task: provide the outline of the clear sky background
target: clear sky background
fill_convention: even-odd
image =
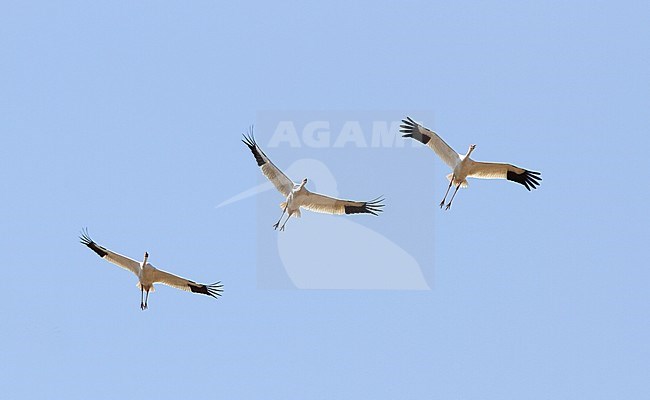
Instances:
[[[650,273],[645,252],[649,238],[647,200],[650,55],[648,2],[424,2],[327,2],[322,4],[245,2],[178,1],[53,2],[3,1],[0,5],[0,247],[3,278],[0,284],[0,390],[8,398],[241,398],[636,399],[650,393]],[[507,161],[543,172],[544,181],[535,193],[506,182],[472,181],[448,213],[438,209],[448,171],[432,152],[414,151],[413,162],[425,166],[414,175],[407,165],[394,165],[394,174],[431,194],[410,199],[420,221],[436,226],[429,236],[413,238],[434,252],[432,291],[258,290],[256,277],[257,212],[253,198],[221,209],[214,205],[260,182],[260,173],[239,138],[261,110],[276,110],[431,110],[436,119],[430,123],[459,152],[477,142],[476,160]],[[153,264],[201,282],[224,281],[225,295],[218,300],[160,287],[150,298],[150,310],[141,312],[135,277],[105,262],[77,242],[78,231],[87,225],[96,242],[138,259],[146,249]],[[387,201],[386,215],[406,212]],[[391,193],[402,202],[411,193]]]

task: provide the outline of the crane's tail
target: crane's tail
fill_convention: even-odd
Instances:
[[[464,180],[461,184],[461,188],[466,188],[468,187],[468,183],[467,180]],[[446,177],[448,181],[452,181],[451,180],[453,176],[453,173],[451,173],[446,176]]]
[[[296,209],[298,210],[293,211],[292,216],[297,217],[295,218],[300,218],[301,216],[301,214],[300,209]],[[287,201],[280,203],[280,209],[281,207],[284,211],[287,206]]]
[[[155,290],[155,288],[153,284],[151,284],[149,290],[149,292],[154,292]],[[137,288],[141,290],[142,288],[142,284],[139,282],[136,283]],[[145,286],[144,290],[147,290]]]

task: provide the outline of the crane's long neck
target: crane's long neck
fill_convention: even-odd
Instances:
[[[149,256],[147,251],[146,253],[145,251],[144,258],[142,265],[142,269],[143,268],[146,266],[148,259]]]

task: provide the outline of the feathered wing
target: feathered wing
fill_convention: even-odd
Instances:
[[[140,263],[130,258],[114,252],[99,245],[92,240],[89,235],[87,229],[82,229],[80,238],[80,242],[88,247],[102,258],[113,264],[130,271],[138,277],[141,267]]]
[[[258,165],[265,176],[272,182],[279,192],[288,197],[294,186],[294,182],[289,179],[280,169],[276,167],[256,143],[252,133],[252,128],[247,136],[243,134],[244,138],[242,141],[246,144],[253,154],[256,160]]]
[[[223,285],[219,282],[207,285],[198,283],[175,275],[162,270],[156,269],[153,274],[153,283],[159,283],[182,290],[194,293],[202,294],[217,298],[223,293]]]
[[[542,179],[539,172],[531,171],[520,168],[510,164],[502,163],[480,162],[473,161],[470,167],[468,176],[471,177],[483,179],[506,179],[521,184],[526,187],[527,190],[536,189]]]
[[[413,121],[410,117],[407,117],[400,126],[400,131],[404,135],[401,137],[410,137],[421,142],[431,148],[442,160],[446,164],[453,169],[460,160],[460,155],[455,151],[441,138],[434,132]]]
[[[367,213],[375,215],[383,211],[382,208],[385,204],[382,204],[383,198],[377,198],[371,201],[363,202],[338,199],[320,194],[307,191],[307,195],[301,206],[311,211],[330,214],[348,214]]]

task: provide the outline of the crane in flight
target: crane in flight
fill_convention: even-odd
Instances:
[[[311,211],[330,214],[354,214],[365,213],[376,215],[381,212],[383,206],[381,197],[366,202],[360,201],[343,200],[312,192],[305,188],[308,181],[306,177],[300,184],[296,184],[283,173],[280,169],[276,167],[256,143],[251,130],[248,135],[244,135],[243,141],[251,151],[262,172],[267,178],[286,199],[280,205],[283,211],[279,220],[273,225],[274,229],[284,230],[287,222],[291,216],[301,217],[301,207]],[[288,215],[283,224],[279,226],[285,213]]]
[[[87,229],[82,229],[80,239],[81,243],[87,246],[102,258],[109,262],[134,273],[138,278],[137,286],[141,289],[141,309],[144,310],[148,308],[148,299],[149,293],[154,291],[154,283],[159,283],[179,289],[218,298],[222,294],[223,286],[220,281],[210,285],[200,284],[161,270],[157,269],[147,262],[149,256],[147,252],[144,253],[144,259],[142,263],[114,252],[99,245],[92,240],[88,234]],[[146,290],[146,298],[143,297]]]
[[[452,173],[447,175],[449,185],[440,206],[442,208],[452,185],[456,186],[455,191],[444,209],[448,211],[459,188],[468,186],[467,177],[486,179],[506,179],[523,185],[527,190],[536,189],[542,179],[539,172],[531,171],[506,163],[480,162],[472,160],[470,156],[477,146],[472,144],[465,155],[460,154],[455,151],[437,134],[414,121],[410,117],[406,117],[400,126],[400,132],[403,133],[402,137],[410,137],[428,146],[452,169]]]

